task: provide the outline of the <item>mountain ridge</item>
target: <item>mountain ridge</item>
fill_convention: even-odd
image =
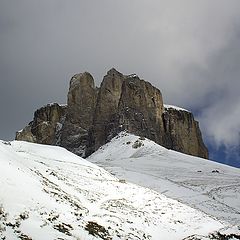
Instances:
[[[198,123],[194,118],[192,113],[183,109],[170,108],[164,107],[161,91],[148,82],[141,79],[135,74],[124,75],[113,68],[108,71],[99,88],[95,87],[94,80],[90,73],[86,72],[74,75],[71,79],[69,88],[67,106],[61,106],[56,103],[47,105],[41,108],[34,113],[34,119],[21,131],[16,133],[16,139],[39,143],[57,145],[64,147],[76,154],[84,157],[88,156],[123,130],[148,138],[165,147],[192,155],[208,158],[208,150],[204,144]]]

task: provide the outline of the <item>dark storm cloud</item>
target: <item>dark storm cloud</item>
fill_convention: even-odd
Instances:
[[[69,79],[74,73],[88,71],[92,73],[98,85],[107,70],[113,67],[126,74],[131,73],[137,73],[140,77],[149,81],[162,90],[165,102],[182,106],[198,112],[198,117],[204,130],[204,134],[216,145],[224,144],[228,146],[236,145],[239,130],[240,102],[238,90],[240,89],[239,73],[240,51],[239,43],[240,21],[240,0],[203,0],[199,1],[189,0],[180,1],[176,0],[147,0],[118,1],[106,0],[97,1],[63,0],[40,1],[30,0],[1,0],[0,5],[0,72],[1,86],[0,90],[1,114],[0,138],[13,138],[15,130],[24,126],[32,117],[33,111],[38,107],[49,102],[65,103]]]

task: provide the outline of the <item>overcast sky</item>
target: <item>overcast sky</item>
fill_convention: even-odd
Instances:
[[[37,0],[0,0],[0,101],[1,106],[0,131],[0,139],[14,139],[15,131],[25,126],[32,118],[35,109],[50,102],[65,103],[70,77],[76,73],[88,71],[93,75],[98,86],[107,70],[114,67],[124,74],[135,73],[159,88],[162,92],[165,103],[178,105],[193,111],[198,119],[206,141],[214,147],[226,146],[228,151],[237,150],[239,142],[240,116],[240,0],[234,0],[102,0]]]

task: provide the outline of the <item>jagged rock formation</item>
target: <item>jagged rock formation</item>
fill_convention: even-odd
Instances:
[[[87,155],[93,152],[113,137],[120,131],[119,127],[120,125],[117,120],[119,100],[120,100],[122,90],[122,85],[125,79],[124,75],[120,73],[114,69],[111,69],[103,79],[98,94],[95,112],[94,114],[92,127],[89,132],[89,139]]]
[[[86,147],[88,144],[88,132],[92,125],[95,110],[97,93],[97,89],[95,88],[94,79],[89,73],[86,72],[81,74],[77,74],[73,76],[70,82],[70,86],[68,94],[67,108],[66,117],[62,129],[60,138],[59,145],[63,146],[74,153],[81,156],[85,156],[85,152],[87,151]]]
[[[67,107],[68,106],[61,106],[56,103],[52,103],[54,104],[49,104],[35,111],[34,115],[34,119],[22,130],[16,133],[16,140],[21,140],[38,143],[43,144],[55,145],[57,144],[59,135],[65,118]]]
[[[69,89],[67,106],[61,106],[57,104],[49,105],[40,109],[35,112],[33,121],[24,129],[16,134],[16,139],[48,144],[60,145],[77,154],[84,157],[89,155],[111,139],[121,131],[125,130],[140,136],[146,137],[165,147],[192,155],[208,158],[208,151],[203,142],[200,130],[197,122],[191,113],[182,109],[164,108],[161,92],[149,83],[141,79],[135,74],[126,76],[113,69],[111,69],[104,78],[99,89],[95,87],[94,80],[90,73],[83,73],[74,75],[71,80]]]

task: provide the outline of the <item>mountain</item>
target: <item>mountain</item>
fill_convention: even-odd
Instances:
[[[148,187],[158,192],[201,211],[218,220],[228,222],[229,224],[236,225],[240,228],[240,169],[228,166],[215,162],[169,150],[157,144],[150,140],[127,133],[124,131],[86,159],[102,167],[117,177],[145,187]]]
[[[120,174],[126,173],[124,179],[115,177],[102,168],[79,157],[60,147],[43,145],[18,141],[8,142],[0,141],[0,180],[1,184],[0,193],[0,234],[2,240],[13,240],[18,239],[31,240],[54,239],[63,240],[81,239],[90,240],[98,239],[111,240],[124,239],[133,240],[146,239],[150,240],[201,239],[240,239],[240,233],[236,226],[230,226],[237,218],[237,213],[222,213],[229,217],[229,222],[214,218],[207,213],[200,211],[151,189],[139,186],[127,181],[127,175],[132,175],[133,181],[149,180],[144,170],[148,161],[149,171],[154,175],[153,167],[154,163],[152,156],[160,155],[170,166],[173,156],[180,158],[179,160],[185,166],[189,164],[190,157],[174,152],[165,149],[148,140],[141,140],[135,136],[122,133],[92,156],[90,161],[99,160],[108,162],[114,172]],[[194,176],[205,174],[205,179],[209,175],[213,175],[216,181],[222,179],[227,185],[236,181],[239,176],[239,170],[226,167],[203,160],[192,159],[191,169],[186,172],[186,178],[182,183],[182,189],[199,188],[196,181],[191,185],[187,180],[189,171],[192,171]],[[239,201],[233,197],[239,198],[239,187],[225,188],[226,192],[218,191],[212,192],[218,201],[224,195],[224,201],[232,199],[232,209],[225,207],[229,211],[235,211],[239,206]],[[155,171],[163,173],[152,183],[157,185],[157,180],[161,180],[164,171],[168,172],[169,178],[179,173],[182,178],[180,163],[174,167],[175,162],[169,167],[161,170],[159,166]],[[143,173],[131,170],[132,161],[138,161]],[[121,144],[119,149],[124,150],[121,157],[114,154],[118,154],[116,143]],[[213,183],[204,185],[205,181],[200,188],[209,188]],[[145,166],[142,161],[149,155],[149,159],[145,159]],[[127,170],[123,171],[122,163]],[[201,174],[194,170],[202,170]],[[199,198],[203,197],[199,190]],[[213,173],[212,169],[220,171]],[[119,161],[119,166],[114,165]],[[181,185],[177,184],[180,190]],[[220,182],[215,182],[216,186]],[[217,176],[226,176],[221,178]]]
[[[71,79],[68,95],[67,105],[63,106],[56,104],[49,104],[39,109],[35,112],[33,121],[27,126],[16,134],[16,140],[22,140],[44,144],[57,145],[61,146],[78,155],[84,157],[88,156],[104,144],[108,142],[120,132],[126,130],[131,133],[148,138],[167,148],[192,155],[208,158],[208,151],[203,142],[198,123],[194,118],[192,113],[184,109],[168,106],[164,107],[161,91],[148,82],[139,78],[136,74],[128,75],[124,75],[116,70],[112,69],[107,72],[99,88],[95,87],[94,80],[90,73],[86,72],[74,75]]]

